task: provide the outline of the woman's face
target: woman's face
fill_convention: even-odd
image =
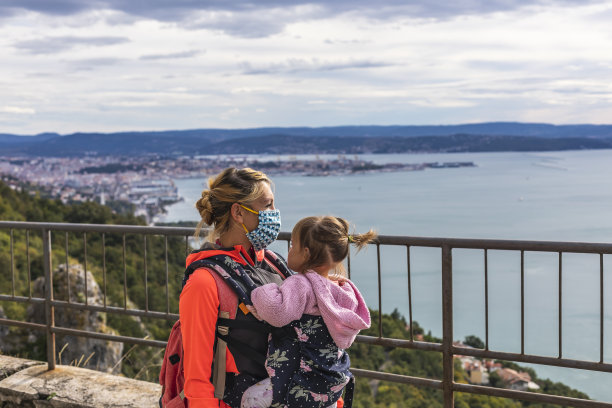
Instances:
[[[269,184],[265,182],[262,182],[263,190],[263,194],[257,199],[251,202],[247,207],[257,212],[262,211],[275,209],[274,202],[274,195],[271,188]],[[258,214],[252,213],[249,211],[243,210],[243,216],[244,224],[249,231],[253,230],[257,227],[258,223]]]

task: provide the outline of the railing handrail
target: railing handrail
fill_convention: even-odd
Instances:
[[[383,245],[413,246],[424,247],[440,247],[447,246],[453,249],[474,249],[539,251],[546,252],[566,252],[612,254],[612,243],[533,240],[519,240],[479,238],[455,238],[379,235],[374,242]],[[196,227],[183,227],[105,224],[82,224],[12,221],[0,221],[0,229],[20,229],[43,230],[47,229],[56,231],[77,232],[126,233],[161,235],[191,236],[195,234]],[[290,232],[282,232],[278,235],[280,240],[286,240],[290,238]]]
[[[524,240],[395,236],[380,235],[375,242],[378,265],[378,318],[379,332],[377,337],[360,335],[356,338],[358,343],[438,352],[442,354],[443,371],[442,380],[435,380],[360,369],[353,370],[358,376],[440,389],[444,395],[444,408],[454,407],[454,392],[463,392],[580,407],[603,407],[612,408],[612,403],[602,402],[466,384],[454,383],[453,358],[459,355],[487,358],[604,372],[612,372],[612,363],[604,362],[604,266],[603,255],[612,253],[612,243],[602,243]],[[600,362],[563,358],[561,341],[562,325],[561,313],[562,299],[561,295],[562,253],[576,253],[599,254],[600,265]],[[558,253],[559,261],[559,357],[550,357],[526,354],[524,347],[524,271],[524,252],[547,252]],[[521,353],[516,353],[490,350],[488,340],[488,313],[487,250],[520,251],[521,258]],[[484,255],[485,291],[485,319],[486,345],[484,349],[474,349],[453,345],[453,249],[472,249],[483,250]],[[441,343],[415,341],[412,331],[412,304],[410,288],[410,252],[412,247],[431,247],[441,249],[442,297],[442,326],[443,334]],[[54,322],[54,308],[70,308],[170,320],[179,317],[168,310],[164,312],[148,310],[147,291],[145,283],[145,310],[106,305],[106,291],[104,306],[85,303],[53,299],[53,285],[45,284],[45,298],[28,297],[16,295],[13,281],[13,295],[0,294],[0,301],[26,302],[45,305],[46,324],[0,319],[0,325],[10,325],[47,332],[47,354],[49,370],[55,368],[55,334],[65,334],[160,347],[165,345],[164,341],[144,339],[57,327]],[[144,275],[147,282],[146,246],[148,234],[166,236],[166,297],[168,297],[168,252],[167,241],[169,236],[184,236],[187,251],[189,238],[195,234],[196,228],[190,227],[53,223],[43,222],[0,221],[0,230],[10,230],[11,273],[13,273],[14,230],[25,230],[27,253],[29,230],[41,231],[43,237],[44,275],[46,282],[53,282],[51,233],[57,231],[66,232],[66,253],[68,253],[68,232],[83,233],[84,267],[87,273],[87,233],[93,232],[102,233],[102,247],[106,233],[123,234],[123,256],[125,281],[125,234],[144,235]],[[382,310],[380,245],[402,246],[406,248],[408,275],[410,339],[384,338],[382,330]],[[279,240],[290,240],[290,232],[280,232]],[[28,251],[28,284],[30,278]],[[350,256],[348,262],[350,274]],[[124,281],[124,298],[126,289]]]

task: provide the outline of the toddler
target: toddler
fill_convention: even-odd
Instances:
[[[242,399],[241,408],[279,407],[321,408],[334,407],[351,377],[349,356],[344,350],[352,344],[359,331],[370,327],[370,317],[368,309],[359,291],[350,280],[346,279],[342,262],[348,256],[350,243],[356,244],[358,251],[377,236],[372,230],[364,234],[349,235],[349,224],[345,219],[331,216],[306,217],[299,221],[293,228],[287,262],[289,267],[298,273],[288,278],[279,286],[273,283],[259,287],[251,292],[251,299],[257,315],[277,329],[270,335],[266,367],[269,377],[247,389]]]

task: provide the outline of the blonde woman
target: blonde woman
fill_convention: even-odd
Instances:
[[[218,323],[219,311],[229,301],[236,302],[236,292],[227,289],[224,283],[219,281],[213,266],[197,268],[185,276],[179,304],[180,324],[183,344],[184,394],[190,408],[238,407],[243,393],[246,388],[267,376],[262,359],[253,359],[254,355],[262,353],[264,360],[267,346],[267,334],[250,328],[257,320],[246,310],[234,312],[236,321],[245,322],[245,327],[229,328],[227,354],[223,343],[219,343]],[[248,274],[255,286],[271,283],[280,284],[287,275],[287,271],[281,258],[265,248],[275,240],[280,229],[280,212],[276,209],[271,181],[264,173],[248,168],[229,168],[209,180],[209,188],[204,190],[196,205],[201,217],[199,228],[210,225],[211,231],[207,241],[199,251],[195,251],[187,257],[187,265],[197,265],[198,261],[224,256],[227,262],[234,262]],[[216,389],[213,383],[213,356],[223,347],[220,365],[225,367],[219,381],[226,384]]]

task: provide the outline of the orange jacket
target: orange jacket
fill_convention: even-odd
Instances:
[[[195,270],[188,280],[180,295],[179,308],[184,354],[183,362],[185,381],[184,391],[190,408],[208,408],[229,407],[214,397],[214,388],[211,382],[212,362],[219,302],[216,284],[209,270],[205,268]],[[241,245],[236,245],[232,251],[212,250],[190,254],[186,260],[187,266],[195,261],[219,254],[226,254],[239,263],[245,264],[240,252],[253,265],[251,258]],[[226,371],[237,373],[236,364],[232,355],[228,349],[226,360]],[[262,261],[265,254],[263,250],[256,253],[257,260]]]

